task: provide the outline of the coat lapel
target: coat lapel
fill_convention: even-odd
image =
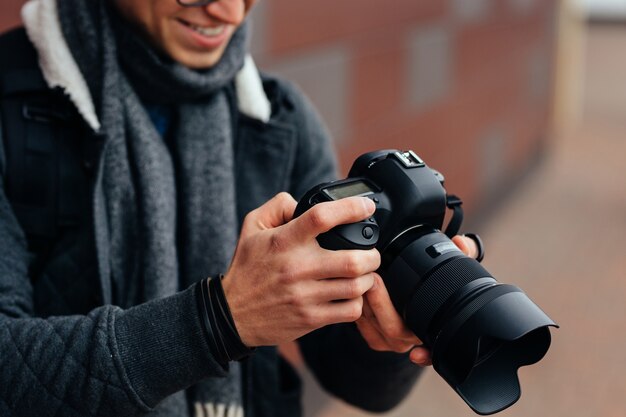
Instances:
[[[240,224],[247,213],[261,205],[278,193],[289,189],[296,148],[296,132],[294,126],[283,122],[274,120],[265,123],[241,115],[240,124],[237,130],[236,151],[236,177],[238,212]]]

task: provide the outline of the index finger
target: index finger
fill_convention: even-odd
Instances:
[[[292,227],[292,235],[302,238],[310,238],[326,232],[338,225],[352,223],[360,221],[373,215],[375,209],[375,205],[370,199],[363,197],[348,197],[335,201],[318,203],[286,226]]]
[[[375,284],[365,295],[366,299],[377,322],[383,334],[388,338],[409,341],[418,346],[422,343],[416,335],[407,328],[402,319],[394,307],[384,283],[378,274],[375,274]]]

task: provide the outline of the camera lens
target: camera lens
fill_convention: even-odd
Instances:
[[[550,333],[547,327],[557,325],[517,287],[498,283],[477,261],[466,256],[444,234],[429,226],[416,226],[400,234],[382,251],[383,261],[380,271],[395,306],[404,316],[405,323],[431,350],[435,369],[478,414],[493,414],[511,405],[521,396],[517,373],[519,367],[537,362],[544,356],[550,346]]]
[[[491,274],[474,259],[467,257],[446,235],[452,236],[458,232],[463,216],[460,198],[447,193],[443,185],[444,177],[430,168],[412,151],[382,150],[361,155],[354,163],[346,180],[317,185],[306,193],[296,208],[295,217],[301,214],[313,204],[318,195],[330,200],[363,194],[363,188],[378,204],[372,223],[376,223],[378,235],[370,237],[363,224],[340,225],[316,237],[324,249],[364,249],[375,247],[381,252],[382,261],[379,270],[394,306],[406,324],[431,351],[434,368],[476,413],[493,414],[506,408],[519,399],[521,393],[517,373],[519,367],[535,363],[545,355],[551,343],[549,326],[559,327],[517,287],[498,283]],[[447,225],[445,236],[442,231],[447,208],[454,212]]]

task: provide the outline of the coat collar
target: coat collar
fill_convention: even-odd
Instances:
[[[38,54],[40,67],[48,87],[53,88],[61,88],[68,96],[82,117],[94,132],[98,132],[101,126],[89,88],[63,36],[57,8],[57,0],[29,0],[22,9],[22,17],[27,34]],[[245,59],[244,65],[235,78],[235,86],[239,111],[249,117],[265,123],[269,122],[271,115],[271,104],[264,91],[260,76],[252,58],[248,55]]]

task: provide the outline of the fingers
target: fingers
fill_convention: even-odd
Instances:
[[[292,220],[294,211],[296,207],[297,203],[290,194],[283,192],[278,194],[261,206],[249,213],[245,220],[248,225],[252,224],[257,230],[264,230],[278,227]]]
[[[362,316],[359,320],[356,321],[357,328],[363,337],[367,342],[370,348],[376,351],[387,351],[391,350],[389,343],[380,331],[374,324],[372,321]]]
[[[412,350],[416,345],[420,345],[421,341],[406,327],[393,305],[382,280],[378,274],[374,274],[375,283],[372,287],[365,295],[365,300],[363,308],[363,315],[357,322],[357,326],[362,335],[372,349],[380,351],[393,351],[399,353],[404,353]],[[421,364],[427,360],[421,357],[415,357],[420,361],[415,363]]]
[[[322,308],[317,309],[319,317],[313,318],[318,322],[324,325],[353,322],[357,321],[362,316],[363,297],[357,297],[352,299],[328,303]]]
[[[314,244],[296,249],[288,240],[289,236],[283,233],[276,233],[271,236],[269,246],[264,249],[267,257],[274,253],[282,253],[283,260],[276,266],[276,272],[282,275],[285,281],[290,283],[311,281],[310,285],[314,288],[320,288],[324,285],[331,287],[335,285],[344,285],[343,282],[369,274],[378,269],[380,265],[380,253],[376,250],[351,250],[327,251]],[[336,297],[333,299],[352,298],[350,297]],[[369,281],[374,280],[370,276]],[[334,280],[338,282],[333,284]]]
[[[428,366],[432,365],[432,358],[430,353],[428,349],[423,347],[419,346],[411,350],[409,355],[409,359],[414,363],[420,366]]]
[[[382,332],[388,339],[403,341],[415,345],[421,344],[421,341],[408,329],[395,309],[384,284],[379,275],[375,273],[375,284],[366,295],[366,301]]]
[[[394,351],[398,353],[404,353],[410,351],[409,358],[412,362],[419,366],[428,366],[432,364],[432,360],[430,352],[426,347],[414,345],[415,339],[408,342],[394,340],[390,340],[381,330],[366,299],[364,303],[362,317],[356,323],[358,329],[372,350],[381,351]]]
[[[357,298],[363,296],[372,286],[374,282],[374,274],[370,273],[356,278],[342,278],[321,280],[314,283],[316,287],[315,293],[313,296],[319,303],[341,300],[347,300]]]
[[[409,359],[418,366],[428,366],[432,364],[432,358],[429,350],[422,346],[416,346],[410,343],[390,340],[385,336],[378,325],[368,304],[366,299],[363,306],[363,315],[356,323],[358,329],[371,348],[377,351],[394,351],[398,353],[404,353],[410,350]]]
[[[334,227],[341,224],[346,224],[360,221],[372,215],[375,210],[375,204],[367,198],[361,197],[350,197],[335,201],[320,203],[314,206],[296,219],[290,224],[293,229],[291,234],[305,239],[318,236],[320,234],[328,231]]]
[[[457,235],[452,238],[452,240],[461,251],[466,255],[474,259],[478,258],[479,251],[476,243],[473,239],[463,236]]]
[[[347,250],[329,251],[321,249],[317,252],[318,260],[314,264],[315,271],[317,278],[333,278],[337,277],[354,278],[367,274],[378,269],[381,261],[380,254],[377,250]]]

